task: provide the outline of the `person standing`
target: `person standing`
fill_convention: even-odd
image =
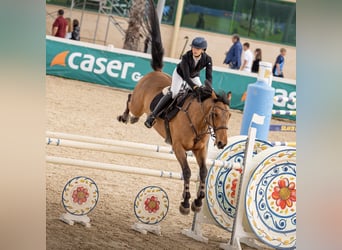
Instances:
[[[232,40],[233,44],[230,48],[228,52],[226,53],[226,57],[223,63],[226,64],[228,64],[231,69],[240,69],[241,64],[242,46],[241,44],[239,35],[235,34],[232,36]]]
[[[284,65],[285,61],[286,50],[285,48],[281,48],[280,50],[280,54],[277,56],[276,61],[273,67],[273,69],[272,71],[274,76],[280,77],[284,77],[283,70]]]
[[[258,73],[259,69],[259,64],[261,60],[262,62],[262,52],[260,48],[256,48],[258,49],[255,49],[254,54],[254,60],[253,62],[251,71],[254,73]]]
[[[73,19],[73,30],[71,34],[71,39],[74,40],[80,41],[80,30],[79,21],[77,19]]]
[[[67,22],[67,31],[65,37],[67,39],[71,39],[71,35],[72,31],[71,26],[71,18],[65,18],[65,19]]]
[[[55,20],[52,26],[52,36],[60,37],[61,38],[65,38],[67,32],[67,28],[68,28],[67,22],[63,16],[64,15],[64,11],[61,9],[59,10],[58,11],[58,16]]]
[[[151,113],[147,118],[144,124],[147,128],[151,128],[154,124],[156,118],[159,114],[178,94],[182,88],[191,88],[198,96],[201,94],[201,90],[203,90],[201,81],[199,76],[201,70],[205,68],[205,87],[211,90],[212,86],[212,60],[210,56],[206,54],[207,45],[207,41],[202,37],[196,37],[192,42],[191,46],[191,50],[187,51],[182,57],[180,62],[173,71],[172,80],[171,86],[169,91],[161,98],[159,102]]]
[[[240,70],[248,72],[251,72],[251,70],[253,59],[253,55],[250,49],[250,44],[247,42],[246,41],[243,45],[244,54],[243,59],[242,66],[241,64]]]
[[[196,26],[195,27],[199,29],[203,29],[205,28],[205,24],[204,15],[203,13],[200,13],[198,19],[196,23]]]

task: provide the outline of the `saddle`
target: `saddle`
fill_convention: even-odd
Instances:
[[[166,119],[170,121],[174,118],[179,111],[183,105],[188,96],[192,95],[192,91],[187,90],[182,92],[181,92],[174,98],[170,104],[166,106],[166,107],[163,111],[162,110],[158,116],[158,117],[164,120]],[[158,103],[163,96],[163,91],[162,91],[155,96],[150,105],[150,110],[152,111]]]
[[[191,89],[185,89],[181,91],[178,94],[172,101],[169,105],[167,105],[165,109],[159,113],[157,117],[163,120],[164,120],[164,122],[166,134],[165,142],[169,144],[172,144],[172,139],[170,130],[169,123],[177,114],[182,108],[184,104],[188,97],[195,98],[196,96],[193,90]],[[163,96],[165,90],[163,90],[154,97],[150,105],[150,108],[151,112],[155,108],[159,101]],[[204,93],[198,97],[200,102],[204,102],[203,101],[211,96],[211,93],[206,92],[208,93],[204,94]],[[167,90],[168,92],[169,90],[169,86]]]

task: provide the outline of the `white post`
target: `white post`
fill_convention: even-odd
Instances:
[[[253,114],[249,127],[248,132],[248,136],[246,142],[243,163],[243,171],[241,175],[236,199],[236,211],[232,229],[231,239],[230,239],[229,243],[221,243],[220,248],[228,250],[242,250],[240,243],[241,242],[254,247],[259,248],[255,243],[254,245],[254,240],[256,237],[253,233],[245,231],[243,227],[243,217],[245,212],[244,199],[241,195],[245,195],[247,187],[249,180],[244,176],[250,176],[251,169],[252,165],[252,161],[257,129],[254,127],[252,127],[252,123],[263,125],[265,117]]]
[[[159,20],[159,22],[160,24],[162,19],[163,13],[163,12],[165,4],[165,0],[158,0],[158,2],[157,7],[156,7]]]
[[[180,26],[181,20],[183,13],[184,0],[179,0],[178,2],[176,15],[175,20],[174,29],[172,37],[171,49],[170,53],[170,57],[175,57],[175,53],[178,37]]]

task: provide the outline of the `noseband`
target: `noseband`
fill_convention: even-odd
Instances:
[[[212,127],[214,133],[213,134],[214,138],[215,136],[215,132],[218,130],[224,129],[228,130],[228,127],[226,126],[222,126],[216,127],[214,121],[214,117],[215,113],[214,112],[215,108],[222,110],[222,112],[226,113],[227,112],[229,111],[215,105],[213,105],[210,112],[209,117],[210,117],[209,122],[209,124],[208,125]],[[212,122],[210,125],[210,118]]]

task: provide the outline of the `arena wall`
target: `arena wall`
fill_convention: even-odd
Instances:
[[[107,44],[104,43],[107,29],[108,18],[105,16],[99,16],[96,35],[95,33],[98,14],[94,12],[84,11],[81,29],[81,41],[88,42],[93,42],[95,36],[96,44],[108,45],[112,45],[117,48],[123,48],[124,37],[111,23],[108,31]],[[202,36],[207,39],[209,44],[207,52],[212,56],[214,65],[215,66],[227,67],[222,64],[226,52],[232,44],[231,40],[231,36],[227,35],[197,30],[181,27],[179,31],[176,47],[176,58],[179,58],[186,41],[184,37],[189,36],[189,44],[194,37],[198,36]],[[249,42],[253,51],[256,48],[261,48],[263,52],[263,61],[274,63],[275,59],[279,53],[280,48],[285,47],[287,50],[286,60],[284,68],[284,74],[286,78],[292,79],[296,79],[296,47],[288,46],[261,41],[243,38],[241,38],[241,43]],[[163,43],[165,50],[165,56],[170,57],[172,37],[174,32],[174,26],[162,24],[161,28]],[[46,34],[50,36],[52,24],[56,15],[57,10],[61,8],[61,6],[51,5],[46,4]],[[64,16],[66,17],[81,19],[82,10],[66,8]],[[127,19],[119,17],[116,17],[116,19],[123,29],[127,29]],[[143,40],[140,46],[140,50],[143,51]]]

